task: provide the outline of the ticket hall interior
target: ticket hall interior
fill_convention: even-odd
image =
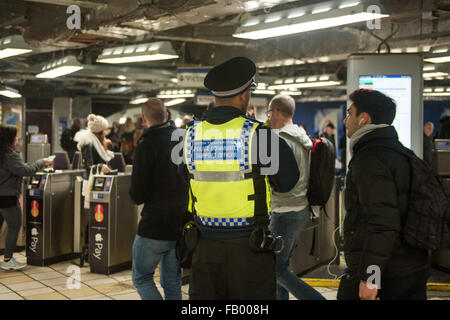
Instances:
[[[357,89],[377,90],[395,100],[397,111],[393,123],[402,144],[424,160],[429,159],[429,165],[439,178],[446,193],[450,195],[450,1],[436,0],[250,0],[14,0],[0,0],[0,125],[16,128],[18,140],[16,149],[25,163],[30,165],[43,158],[52,160],[51,164],[22,178],[17,206],[20,210],[21,224],[13,254],[14,262],[27,265],[17,270],[0,270],[0,300],[142,300],[133,282],[133,246],[144,205],[134,204],[130,196],[135,150],[146,129],[142,120],[142,106],[153,97],[162,100],[168,112],[167,117],[178,128],[186,128],[186,124],[199,119],[215,105],[215,96],[203,83],[212,68],[234,57],[247,57],[256,64],[255,87],[251,94],[246,115],[262,123],[266,123],[269,103],[276,95],[287,95],[295,100],[294,124],[303,128],[308,136],[328,138],[334,149],[334,178],[331,193],[325,204],[312,209],[306,226],[298,235],[288,269],[328,300],[336,300],[340,282],[347,265],[344,257],[345,181],[351,153],[344,123],[350,104],[349,95]],[[111,157],[107,163],[110,172],[104,173],[99,167],[85,168],[82,154],[69,136],[88,127],[90,114],[102,116],[109,123],[105,133]],[[430,274],[427,283],[427,300],[450,300],[450,248],[429,250]],[[0,261],[7,250],[8,222],[3,220],[0,231]],[[189,300],[190,268],[182,268],[182,300]],[[163,298],[159,266],[155,270],[154,281]],[[298,300],[292,293],[288,300]]]

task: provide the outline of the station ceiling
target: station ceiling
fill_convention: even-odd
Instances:
[[[252,40],[233,37],[237,29],[254,17],[271,16],[277,12],[324,4],[349,2],[349,0],[330,1],[256,0],[249,1],[233,0],[10,0],[0,0],[0,39],[13,35],[21,35],[33,52],[0,60],[0,83],[17,89],[25,96],[40,97],[78,95],[89,95],[101,102],[120,101],[124,103],[141,94],[154,95],[165,89],[181,89],[176,82],[177,70],[184,68],[208,68],[234,56],[248,56],[258,65],[257,81],[270,83],[282,78],[329,74],[342,81],[342,85],[326,88],[309,88],[302,91],[304,97],[339,96],[345,95],[346,59],[351,53],[402,52],[406,53],[419,52],[426,55],[433,46],[450,45],[450,1],[422,0],[382,0],[377,2],[382,11],[390,16],[380,20],[380,28],[369,29],[365,22],[259,40]],[[104,49],[158,41],[169,41],[178,58],[169,60],[116,64],[107,64],[96,62]],[[53,79],[40,79],[36,77],[44,64],[69,55],[75,56],[84,69],[66,76]],[[67,22],[71,15],[67,10],[72,4],[80,7],[80,29],[68,29]],[[449,76],[444,76],[425,81],[425,86],[450,86]],[[438,72],[450,73],[450,62],[438,65]]]

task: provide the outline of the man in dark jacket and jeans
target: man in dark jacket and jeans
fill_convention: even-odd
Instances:
[[[395,129],[392,124],[397,110],[394,101],[380,92],[360,89],[350,95],[351,104],[347,111],[347,116],[344,122],[350,142],[351,159],[346,179],[345,204],[347,213],[344,222],[344,253],[348,269],[341,281],[338,293],[338,299],[360,299],[364,300],[387,299],[426,299],[426,284],[429,273],[428,251],[409,247],[402,235],[402,228],[408,213],[410,182],[410,166],[406,156],[382,145],[402,147]]]
[[[171,161],[171,151],[177,142],[171,140],[172,132],[176,129],[173,121],[167,121],[167,114],[166,109],[162,101],[158,99],[151,99],[142,107],[142,115],[143,123],[146,129],[141,138],[135,152],[130,193],[132,200],[137,204],[145,203],[133,247],[133,258],[132,273],[133,282],[141,298],[145,300],[158,300],[163,299],[155,285],[153,278],[155,269],[160,261],[160,282],[164,292],[166,300],[181,300],[181,271],[175,253],[175,244],[185,219],[188,193],[187,185],[183,179],[177,172],[177,166]]]

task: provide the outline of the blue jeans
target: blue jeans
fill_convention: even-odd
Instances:
[[[133,245],[132,254],[132,275],[133,283],[136,288],[138,293],[143,300],[161,300],[163,299],[156,286],[154,280],[154,272],[159,262],[161,262],[160,267],[160,282],[163,289],[166,300],[182,300],[181,287],[181,270],[176,256],[175,249],[176,242],[150,239],[136,235]]]
[[[326,300],[323,296],[313,288],[303,281],[289,269],[290,259],[294,250],[296,242],[302,230],[304,230],[308,223],[310,216],[309,207],[297,212],[272,213],[269,228],[273,233],[283,236],[285,247],[276,257],[277,291],[277,300],[288,300],[289,296],[288,291],[298,299],[307,300]]]

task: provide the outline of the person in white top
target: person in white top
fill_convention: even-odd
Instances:
[[[287,193],[281,193],[273,192],[272,203],[272,213],[269,228],[272,232],[283,237],[285,246],[283,250],[276,257],[277,291],[277,300],[288,300],[289,296],[289,292],[298,299],[307,300],[324,300],[325,298],[318,292],[303,281],[289,270],[289,263],[297,240],[302,230],[304,230],[310,219],[309,204],[307,198],[307,190],[310,166],[309,159],[309,153],[312,146],[312,142],[305,130],[294,124],[292,119],[295,112],[295,102],[292,97],[284,95],[277,95],[270,101],[267,113],[269,126],[276,130],[280,136],[285,140],[292,150],[295,156],[300,174],[299,180],[293,189]]]

